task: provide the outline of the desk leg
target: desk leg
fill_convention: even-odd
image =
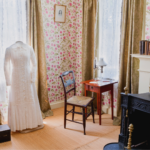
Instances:
[[[98,93],[97,94],[97,113],[99,116],[99,101],[100,97]]]
[[[99,125],[101,125],[101,100],[102,96],[101,91],[99,95],[98,93],[99,97]]]
[[[87,108],[85,108],[85,117],[87,120]],[[86,85],[84,85],[85,92],[85,96],[87,96]]]
[[[113,99],[114,101],[113,92],[113,85],[112,83],[111,94],[111,104],[112,108],[111,106],[112,116],[112,121],[113,119]]]

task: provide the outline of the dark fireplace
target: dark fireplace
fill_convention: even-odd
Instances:
[[[132,123],[134,127],[134,129],[132,133],[132,148],[134,144],[136,150],[137,147],[137,149],[141,148],[139,149],[150,149],[150,143],[149,145],[150,141],[150,114],[139,110],[133,109],[131,107],[131,110],[129,116],[130,116],[129,123],[130,124]],[[128,135],[129,137],[129,133],[128,131]],[[128,143],[128,140],[127,141]]]
[[[131,139],[132,139],[132,147],[134,147],[134,149],[140,149],[138,148],[145,149],[150,149],[150,93],[138,94],[129,94],[127,95],[123,93],[121,93],[121,104],[122,110],[121,127],[121,131],[119,137],[119,143],[123,145],[123,146],[127,146],[129,136],[129,132],[128,128],[130,124],[133,124],[134,128]]]
[[[121,126],[118,143],[110,143],[106,145],[105,144],[104,150],[122,150],[125,148],[123,147],[128,147],[128,149],[130,149],[135,150],[133,149],[143,150],[145,149],[150,150],[150,93],[138,94],[129,94],[121,93],[121,105],[122,109],[121,122]],[[130,126],[130,131],[131,131],[133,132],[130,132],[129,131],[129,124]],[[132,141],[130,141],[129,139],[130,137]],[[132,130],[132,126],[134,129]],[[129,141],[129,145],[128,142],[128,140]],[[131,133],[132,133],[132,137],[131,134]]]

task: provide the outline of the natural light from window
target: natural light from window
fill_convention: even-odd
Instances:
[[[4,57],[6,48],[10,46],[19,40],[24,42],[25,43],[26,43],[27,31],[27,26],[26,7],[27,9],[26,4],[27,0],[0,0],[0,101],[4,101],[6,98],[6,86],[4,74]]]
[[[119,62],[120,44],[120,39],[121,21],[121,14],[122,0],[99,0],[99,31],[100,39],[99,37],[100,53],[100,58],[104,58],[104,60],[107,64],[107,65],[104,69],[103,77],[106,78],[118,79],[119,73]]]

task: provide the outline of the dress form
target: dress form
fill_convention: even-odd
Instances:
[[[17,42],[8,48],[6,49],[5,60],[4,71],[5,69],[6,84],[11,87],[9,101],[9,112],[8,123],[13,133],[17,131],[21,133],[26,133],[38,130],[43,128],[44,127],[38,98],[35,86],[36,72],[37,65],[33,48],[29,45],[25,44],[21,41],[17,41]],[[12,73],[10,73],[10,61],[12,65]],[[30,68],[30,60],[32,65],[31,71]]]

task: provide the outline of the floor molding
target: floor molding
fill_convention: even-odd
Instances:
[[[64,101],[63,100],[61,101],[54,102],[50,104],[52,110],[58,108],[64,107]],[[102,111],[103,109],[104,113],[109,114],[111,114],[111,108],[107,108],[109,107],[103,105],[102,107]],[[117,112],[115,108],[114,111],[114,116],[117,116]]]
[[[113,114],[116,118],[117,116],[117,111],[114,107],[113,112]],[[112,115],[111,114],[111,108],[112,107],[108,108],[108,114]]]
[[[104,105],[102,105],[102,109],[105,114],[108,114],[108,107]]]
[[[108,108],[107,106],[103,105],[102,108],[103,112],[107,114],[110,114],[111,116],[111,107]],[[117,116],[117,111],[115,107],[113,110],[114,117],[115,116]]]
[[[52,110],[58,108],[60,108],[64,106],[64,101],[62,100],[63,101],[59,101],[51,103],[50,104]]]

